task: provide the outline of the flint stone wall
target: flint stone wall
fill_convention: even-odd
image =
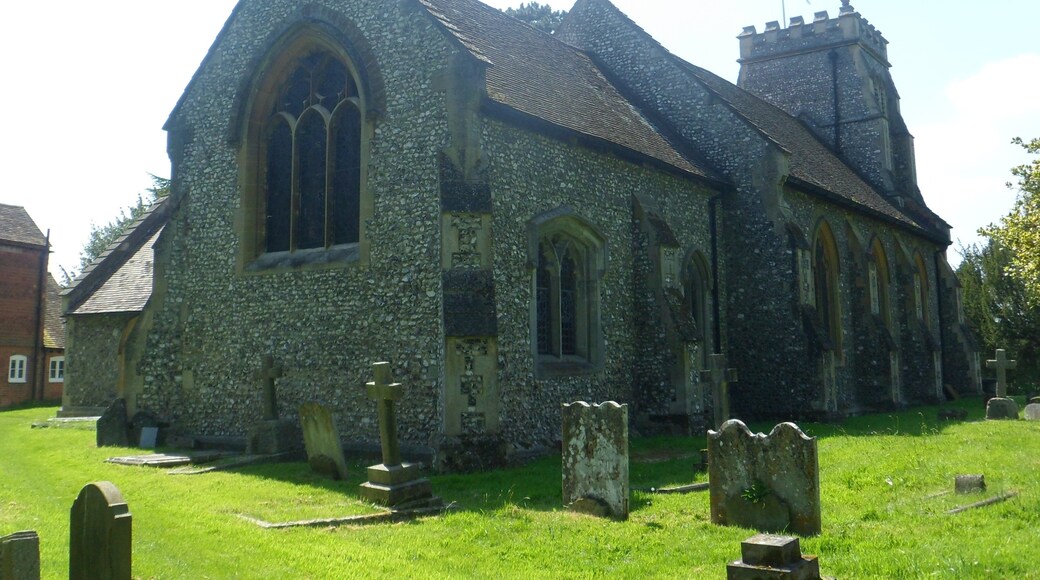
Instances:
[[[116,398],[120,372],[119,347],[125,328],[135,314],[77,315],[68,317],[66,327],[66,362],[63,407],[106,407]]]
[[[580,402],[562,405],[563,427],[563,502],[567,507],[582,499],[590,499],[606,505],[615,519],[627,519],[629,512],[629,466],[628,407],[611,401],[596,405]]]
[[[711,514],[712,522],[721,525],[736,525],[755,528],[765,532],[787,532],[803,535],[819,534],[821,530],[819,471],[816,439],[808,437],[793,423],[778,424],[768,435],[751,433],[743,422],[730,419],[716,431],[708,431],[708,456]]]

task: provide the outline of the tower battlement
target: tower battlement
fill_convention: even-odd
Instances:
[[[827,11],[816,12],[812,22],[806,22],[802,16],[792,17],[787,28],[782,28],[778,21],[767,22],[764,32],[759,33],[755,26],[747,26],[739,36],[741,62],[764,60],[804,52],[809,52],[837,46],[858,44],[874,52],[879,60],[888,65],[887,48],[888,42],[879,31],[857,12],[848,2],[844,2],[839,15],[831,19]]]

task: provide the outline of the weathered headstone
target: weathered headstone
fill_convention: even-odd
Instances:
[[[986,490],[985,476],[981,474],[976,475],[959,475],[955,477],[955,491],[957,494],[976,493],[982,492]]]
[[[412,505],[428,505],[441,502],[433,495],[429,480],[420,476],[420,465],[402,462],[398,443],[394,403],[403,397],[404,389],[400,383],[393,383],[389,362],[376,362],[373,366],[375,380],[366,384],[368,395],[377,402],[381,447],[383,463],[367,468],[368,481],[361,485],[361,496],[369,501],[390,507],[399,507],[405,504]]]
[[[1040,421],[1040,403],[1031,403],[1025,407],[1024,412],[1024,416],[1025,420],[1030,421]]]
[[[1007,384],[1006,371],[1017,368],[1017,361],[1007,359],[1005,349],[997,349],[995,360],[986,360],[986,368],[995,369],[997,378],[996,391],[996,397],[991,399],[987,403],[986,418],[991,420],[1018,419],[1018,406],[1012,399],[1007,398]]]
[[[130,439],[131,443],[143,448],[149,442],[152,449],[158,444],[162,444],[164,435],[163,429],[169,425],[164,424],[157,415],[147,410],[141,410],[134,414],[129,423],[130,431]],[[149,435],[145,436],[145,429],[154,429],[154,439]]]
[[[299,408],[300,420],[309,464],[313,470],[335,479],[345,479],[348,474],[340,437],[332,413],[330,409],[318,403],[306,403]]]
[[[112,483],[103,481],[90,484],[82,489],[71,510],[70,533],[70,552],[69,567],[71,580],[129,580],[131,576],[132,548],[132,516],[122,495]]]
[[[562,421],[563,503],[573,510],[622,520],[628,518],[630,493],[629,480],[629,452],[628,407],[611,401],[597,405],[590,405],[584,402],[562,405]]]
[[[139,447],[143,449],[155,449],[157,444],[159,428],[157,427],[142,427],[139,443]]]
[[[769,435],[752,434],[740,420],[729,420],[717,431],[708,431],[708,443],[711,516],[715,524],[749,527],[764,532],[787,532],[802,535],[817,535],[821,530],[819,471],[816,439],[808,437],[794,423],[784,423],[776,426]]]
[[[726,421],[730,419],[729,397],[728,388],[729,383],[738,381],[736,369],[729,368],[726,356],[722,354],[713,354],[708,357],[708,369],[700,372],[701,381],[710,385],[712,395],[714,419],[714,425],[717,429]]]
[[[288,419],[278,419],[276,380],[284,375],[282,367],[275,364],[273,357],[266,354],[262,360],[262,365],[257,375],[261,384],[261,408],[262,420],[252,425],[247,435],[247,454],[274,455],[298,450],[300,445],[300,433],[295,423]]]
[[[817,580],[821,578],[818,559],[814,556],[802,556],[800,549],[799,538],[761,534],[743,541],[741,545],[741,560],[729,563],[727,567],[727,580]]]
[[[124,399],[118,398],[110,405],[96,422],[96,447],[114,446],[129,447],[129,425],[127,417],[127,407]]]
[[[0,580],[39,580],[41,576],[40,563],[39,537],[35,531],[22,531],[0,538]]]

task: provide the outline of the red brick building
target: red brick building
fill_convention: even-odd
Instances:
[[[0,204],[0,366],[0,408],[28,401],[61,399],[64,379],[64,330],[60,317],[59,286],[48,273],[49,241],[22,207]]]

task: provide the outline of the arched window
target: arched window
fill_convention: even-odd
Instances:
[[[707,355],[712,353],[712,343],[711,338],[712,320],[709,295],[710,287],[710,276],[707,261],[701,252],[695,252],[688,261],[686,272],[684,288],[688,307],[696,325],[699,340],[697,361],[698,369],[707,369]]]
[[[816,312],[822,328],[836,353],[841,353],[842,336],[838,260],[837,246],[830,226],[822,221],[817,230],[813,246],[813,280]]]
[[[283,265],[329,260],[327,252],[334,249],[346,256],[352,250],[355,256],[360,239],[365,172],[364,163],[367,134],[363,82],[347,53],[320,33],[306,31],[298,33],[282,46],[260,76],[249,107],[245,150],[247,154],[243,209],[254,216],[243,221],[247,226],[243,233],[245,257],[249,260],[275,255],[257,262]]]
[[[871,311],[879,316],[887,328],[891,328],[891,312],[889,298],[890,274],[887,257],[879,238],[875,238],[871,246],[870,281]]]
[[[915,253],[914,259],[913,290],[913,302],[916,318],[927,326],[929,322],[928,303],[929,290],[927,270],[925,267],[923,259],[919,253]]]
[[[534,256],[534,278],[535,293],[532,311],[532,340],[540,373],[565,374],[598,369],[602,363],[602,343],[599,319],[599,283],[605,262],[603,239],[595,230],[576,217],[565,215],[543,221],[538,217],[530,223]]]

